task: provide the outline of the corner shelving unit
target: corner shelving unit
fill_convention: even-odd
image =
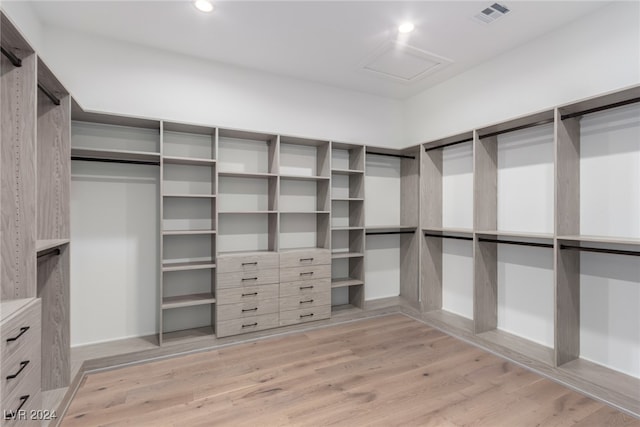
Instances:
[[[202,126],[162,122],[161,197],[161,254],[160,305],[159,309],[160,325],[159,344],[194,336],[213,335],[215,330],[215,318],[216,288],[215,284],[217,221],[217,158],[216,129]]]
[[[426,317],[432,321],[469,332],[473,331],[473,279],[472,267],[462,264],[460,257],[452,257],[448,250],[450,245],[462,246],[458,250],[472,252],[473,242],[473,169],[472,164],[474,133],[468,132],[424,144],[421,151],[421,208],[421,260],[422,258],[421,279],[422,291],[421,306]],[[456,296],[450,304],[447,297],[449,288],[470,286],[466,293],[451,291]],[[452,268],[459,275],[468,276],[467,280],[448,277]],[[449,267],[449,263],[455,264]]]
[[[365,247],[368,252],[375,246],[369,242],[379,236],[398,235],[399,275],[396,279],[397,283],[384,284],[380,282],[377,286],[384,297],[398,296],[411,305],[417,306],[420,300],[419,231],[420,213],[419,209],[420,181],[420,147],[417,146],[402,150],[366,146],[365,155],[365,181],[373,180],[372,185],[366,184],[367,192],[365,203],[367,212],[376,213],[376,216],[367,213],[365,227]],[[398,292],[381,289],[389,286],[398,287]],[[397,204],[400,209],[394,210],[388,208]],[[373,266],[374,262],[367,261],[367,266]],[[369,280],[368,289],[372,288],[373,283]],[[366,298],[371,298],[368,290]],[[373,298],[380,298],[379,294]]]
[[[331,147],[331,194],[332,278],[331,282],[332,292],[332,309],[335,311],[350,307],[361,309],[364,307],[364,186],[365,146],[332,142]]]

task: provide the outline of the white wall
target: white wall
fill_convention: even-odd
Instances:
[[[468,130],[569,102],[640,83],[640,2],[613,2],[611,5],[555,31],[499,56],[419,94],[406,101],[407,145],[415,144]]]
[[[69,89],[85,109],[226,127],[378,145],[400,146],[403,141],[402,102],[385,98],[226,65],[56,28],[45,27],[46,41],[42,55],[59,78]]]

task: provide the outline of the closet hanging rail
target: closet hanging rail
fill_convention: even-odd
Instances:
[[[5,49],[5,48],[0,46],[1,53],[6,57],[7,57],[12,64],[16,67],[20,67],[22,66],[22,62],[20,58],[18,58],[15,54],[10,51]]]
[[[565,249],[578,250],[588,252],[603,253],[621,255],[636,256],[640,256],[640,251],[621,250],[613,249],[597,248],[589,247],[585,247],[570,245],[560,244],[560,249]]]
[[[498,131],[493,132],[479,136],[480,139],[496,136],[506,133],[521,130],[538,126],[546,124],[553,123],[554,121],[554,117],[549,119],[541,120],[536,122],[518,126]]]
[[[367,151],[367,154],[382,156],[394,157],[399,158],[414,159],[415,161],[415,156],[404,155],[387,153],[375,152]]]
[[[61,103],[59,99],[50,91],[45,87],[42,84],[38,83],[38,89],[40,89],[54,104],[58,106]]]
[[[448,143],[433,147],[426,147],[424,152],[428,152],[434,150],[441,149],[452,146],[469,142],[471,142],[475,139],[471,138],[467,138],[469,139],[466,139],[449,143]]]
[[[146,165],[150,165],[159,166],[160,162],[158,161],[133,160],[121,159],[96,158],[92,157],[78,156],[71,156],[71,160],[86,161],[95,162],[114,163],[133,164]]]
[[[61,252],[59,248],[51,248],[53,249],[46,250],[41,252],[37,254],[37,259],[39,259],[52,256],[58,256],[62,253]]]
[[[561,116],[562,121],[563,120],[581,116],[597,112],[622,106],[640,102],[640,97],[636,97],[631,99],[618,102],[577,112],[573,113],[569,113]]]
[[[438,234],[426,232],[423,232],[424,236],[428,237],[432,237],[450,239],[458,240],[473,241],[473,237],[461,236],[450,235],[444,234]]]
[[[537,247],[548,248],[554,248],[553,244],[544,243],[530,242],[517,241],[509,240],[498,239],[482,238],[478,238],[479,242],[483,242],[514,245],[525,246]]]

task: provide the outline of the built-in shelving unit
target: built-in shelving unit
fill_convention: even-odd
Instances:
[[[365,267],[367,271],[367,300],[391,297],[400,297],[410,304],[417,304],[420,299],[419,279],[419,224],[420,150],[418,146],[402,150],[396,150],[367,146],[365,156],[365,200],[364,204],[366,213],[365,230]]]
[[[162,199],[161,215],[162,225],[160,234],[162,259],[160,273],[160,302],[159,311],[160,325],[159,342],[172,341],[185,336],[200,335],[207,331],[212,335],[215,330],[216,275],[217,225],[217,129],[209,127],[163,122],[162,129],[161,193]]]
[[[640,182],[637,178],[640,171],[640,86],[620,91],[424,144],[421,164],[422,304],[424,320],[445,330],[464,337],[504,355],[540,367],[553,376],[638,416],[640,412],[640,367],[634,362],[640,359],[638,288],[640,281],[636,262],[640,253]],[[473,305],[472,316],[453,312],[442,302],[447,273],[460,283],[470,283],[464,294]],[[458,277],[447,268],[445,241],[467,249],[449,254],[456,263]],[[456,198],[457,213],[448,214],[446,197]],[[447,178],[447,159],[455,163],[456,177]],[[458,274],[468,269],[469,260],[473,262],[471,280]],[[459,148],[458,154],[448,157],[447,151]],[[468,224],[470,208],[473,225]],[[463,168],[461,155],[467,156]]]
[[[219,253],[262,251],[278,251],[278,239],[279,141],[279,137],[275,135],[220,129],[219,134],[218,178],[219,182],[218,201],[219,230],[218,237],[218,249]]]
[[[332,273],[332,304],[334,311],[346,307],[364,308],[364,242],[364,186],[365,150],[363,146],[333,142],[331,148],[331,199]]]

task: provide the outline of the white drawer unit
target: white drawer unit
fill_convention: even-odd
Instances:
[[[18,419],[19,415],[34,409],[39,409],[41,404],[41,299],[30,298],[3,302],[0,309],[2,314],[1,328],[1,352],[0,367],[2,391],[2,406],[0,410],[9,415],[9,419],[5,420],[3,425],[30,425],[23,420]],[[12,419],[11,414],[17,415]]]
[[[221,321],[217,324],[216,333],[218,337],[224,337],[274,328],[279,326],[279,314],[277,313],[247,317],[246,318]]]
[[[311,249],[307,250],[288,251],[280,253],[280,268],[301,267],[320,265],[329,265],[331,262],[331,255],[329,250],[325,249]]]
[[[218,256],[217,261],[217,270],[219,273],[242,272],[249,273],[267,269],[275,269],[279,268],[279,254],[272,252],[256,252],[252,253],[232,254],[223,254]]]

